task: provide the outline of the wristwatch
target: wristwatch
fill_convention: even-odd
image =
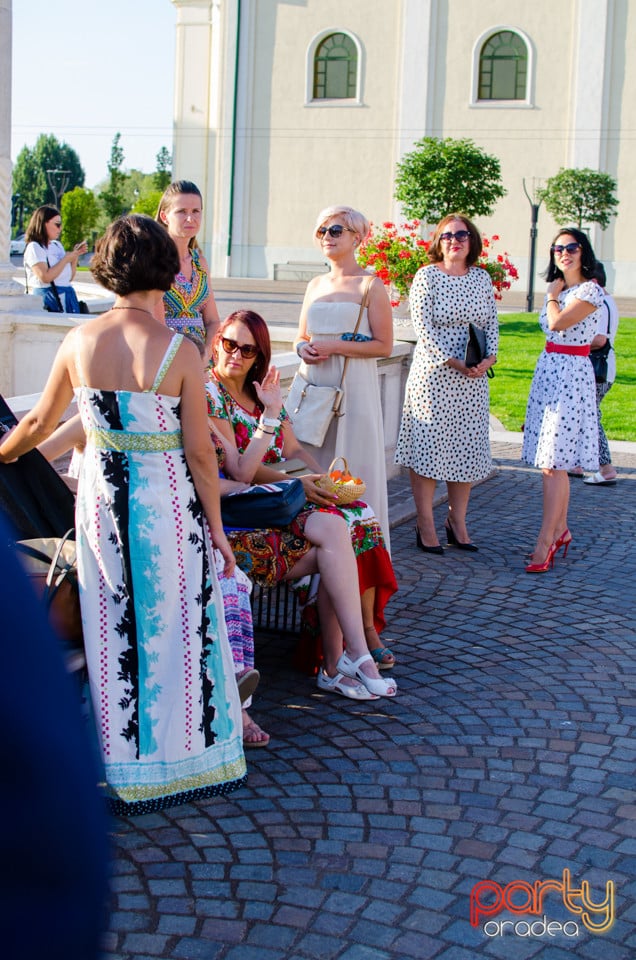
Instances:
[[[268,418],[264,416],[260,416],[260,422],[263,426],[275,428],[279,426],[280,422],[279,418],[273,419],[275,418]]]

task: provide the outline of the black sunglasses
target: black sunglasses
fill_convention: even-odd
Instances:
[[[551,252],[560,255],[565,251],[570,254],[574,253],[580,248],[580,244],[577,242],[571,242],[565,245],[559,244],[553,244],[551,247]]]
[[[246,344],[242,345],[232,339],[226,338],[221,338],[221,344],[226,354],[231,355],[235,353],[238,349],[244,359],[252,359],[260,352],[258,346],[251,344]]]
[[[352,232],[348,227],[338,224],[327,227],[322,226],[317,229],[316,234],[318,237],[323,238],[328,233],[331,238],[340,238],[345,230]]]
[[[455,233],[449,232],[445,232],[440,235],[440,240],[443,241],[450,242],[454,239],[460,243],[464,242],[470,238],[470,232],[467,230],[460,230]]]

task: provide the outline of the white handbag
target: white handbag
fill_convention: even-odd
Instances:
[[[294,432],[299,441],[317,447],[322,446],[333,418],[345,415],[340,410],[344,396],[343,384],[350,357],[345,357],[339,386],[316,385],[309,382],[300,370],[296,372],[285,403],[285,407],[291,419]],[[369,279],[364,292],[353,336],[357,333],[367,301],[369,288],[373,278]]]
[[[309,383],[298,371],[291,385],[285,404],[286,409],[292,421],[294,431],[299,441],[321,448],[333,417],[343,415],[339,412],[344,393],[341,387],[320,386]]]

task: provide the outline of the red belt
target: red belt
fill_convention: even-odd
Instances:
[[[545,349],[547,353],[555,353],[582,356],[589,356],[590,352],[590,344],[580,346],[559,344],[549,341],[547,341],[545,345]]]

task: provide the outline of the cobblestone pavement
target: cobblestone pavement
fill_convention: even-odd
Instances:
[[[519,465],[515,444],[494,442],[498,473],[472,491],[469,519],[478,554],[449,549],[439,558],[415,550],[412,521],[393,529],[393,549],[400,590],[390,606],[388,635],[394,639],[399,697],[361,704],[318,692],[312,681],[290,668],[292,640],[260,640],[257,655],[263,677],[253,713],[272,735],[269,749],[249,751],[249,784],[229,798],[188,805],[155,815],[113,821],[112,903],[104,945],[106,960],[306,960],[470,960],[474,958],[628,960],[636,956],[636,788],[635,779],[636,663],[634,610],[636,458],[627,444],[615,458],[622,477],[615,487],[591,488],[572,480],[571,528],[575,539],[565,560],[561,553],[552,572],[532,578],[523,571],[523,558],[538,529],[541,501],[540,475]],[[568,909],[558,888],[546,893],[537,915],[505,911],[470,926],[471,888],[483,879],[497,884],[479,902],[521,907],[529,901],[527,888],[505,888],[514,881],[562,880],[567,869],[575,891]],[[615,921],[603,935],[591,932],[578,912],[581,881],[590,883],[589,898],[600,904],[612,881]],[[402,477],[391,483],[394,504],[408,517],[409,487]],[[435,510],[440,531],[445,507],[440,503]]]

